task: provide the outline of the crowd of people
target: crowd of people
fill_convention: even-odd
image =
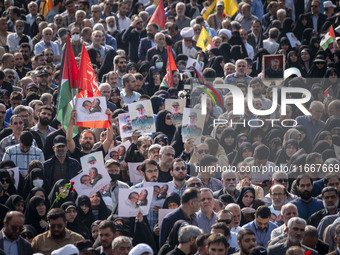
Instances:
[[[305,255],[340,255],[339,195],[340,189],[340,37],[339,0],[246,0],[238,1],[238,11],[231,17],[225,14],[225,6],[230,1],[194,0],[180,1],[164,0],[166,23],[163,31],[158,24],[149,22],[159,1],[134,0],[0,0],[0,7],[0,177],[0,254],[15,255],[44,254],[157,255]],[[101,96],[106,100],[107,110],[97,98],[83,102],[84,114],[93,116],[104,109],[110,118],[113,127],[108,129],[76,127],[77,110],[73,109],[68,126],[61,125],[57,112],[63,65],[62,57],[68,34],[76,61],[79,67],[82,45],[86,45]],[[92,196],[78,195],[71,180],[83,170],[80,158],[94,152],[102,152],[104,159],[108,152],[111,158],[102,162],[109,176],[106,189],[97,190]],[[129,113],[129,104],[147,100],[151,102],[154,116],[146,118],[147,125],[155,123],[156,132],[148,134],[132,129],[134,121],[127,117],[125,125],[120,128],[119,114]],[[176,100],[175,113],[165,109],[165,99],[184,99],[187,108],[206,111],[202,129],[181,125],[183,110]],[[144,216],[139,208],[148,204],[148,191],[144,186],[146,182],[159,183],[152,196],[158,201],[165,199],[163,205],[153,204]],[[119,196],[121,192],[129,194],[126,203],[135,207],[135,217],[119,217]],[[96,167],[87,174],[82,176],[81,183],[93,188],[103,176]],[[139,184],[131,182],[129,163],[141,163],[138,169],[143,179]],[[208,50],[197,47],[204,27],[211,38]],[[169,52],[173,55],[178,70],[168,71]],[[287,98],[279,98],[276,89],[283,91],[287,88],[296,89],[294,93],[283,94]],[[115,152],[110,150],[127,141],[132,144]],[[243,92],[244,102],[236,98],[236,89]],[[161,209],[170,209],[163,219],[159,218]],[[244,105],[244,114],[235,114],[235,109]],[[130,137],[121,137],[121,130],[132,132]],[[302,105],[285,103],[306,99]],[[198,119],[197,112],[191,112],[188,118]],[[193,137],[183,140],[181,136],[191,132]],[[140,194],[129,189],[144,188]],[[202,97],[204,89],[212,97]],[[172,82],[164,86],[163,77]],[[145,109],[140,103],[135,110]],[[215,5],[215,11],[205,15]],[[334,31],[334,38],[328,31]],[[166,192],[173,186],[173,192]]]

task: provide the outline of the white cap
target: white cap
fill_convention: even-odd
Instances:
[[[63,246],[63,247],[53,251],[51,254],[52,255],[71,255],[75,254],[79,255],[79,251],[76,246],[72,244],[70,244]]]
[[[301,73],[300,70],[294,67],[293,67],[286,69],[284,72],[284,79],[285,79],[291,76],[292,75],[296,75],[297,77],[301,77]]]
[[[128,255],[140,255],[144,253],[151,253],[149,254],[153,255],[153,251],[149,245],[142,243],[135,246],[135,247],[131,249]]]
[[[327,8],[331,7],[336,8],[336,5],[333,4],[332,1],[326,1],[323,3],[323,7],[326,8]]]
[[[161,145],[157,144],[152,144],[149,148],[148,152],[149,150],[149,152],[153,149],[158,148],[156,149],[161,149]]]
[[[231,31],[227,29],[220,29],[218,33],[218,35],[222,34],[222,33],[228,36],[229,40],[231,37]]]
[[[189,27],[186,27],[182,29],[180,33],[180,34],[182,37],[183,38],[191,38],[195,35],[194,34],[193,28]]]

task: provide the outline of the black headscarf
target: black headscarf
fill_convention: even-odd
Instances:
[[[321,153],[325,150],[327,149],[331,149],[330,145],[327,141],[323,140],[319,141],[314,145],[314,146],[312,150],[312,152],[316,152]]]
[[[72,223],[68,222],[67,223],[67,227],[68,229],[77,233],[81,235],[86,239],[90,239],[91,235],[90,236],[90,231],[80,220],[77,213],[77,215],[73,222]],[[79,210],[74,202],[69,201],[67,202],[66,202],[61,205],[61,210],[62,208],[65,212],[66,213],[67,208],[70,206],[74,206],[77,211],[78,214]]]
[[[160,88],[160,84],[157,86],[155,86],[154,81],[153,74],[157,72],[160,74],[161,74],[160,69],[154,66],[151,66],[149,70],[148,77],[147,75],[144,89],[150,97],[154,95]],[[160,76],[160,80],[162,81],[162,76]]]
[[[164,202],[163,207],[163,209],[168,209],[169,204],[172,203],[176,203],[179,207],[181,203],[180,202],[180,198],[178,194],[174,192],[171,193],[167,194],[167,195]]]
[[[230,50],[231,52],[231,46],[228,42],[224,42],[220,44],[219,49],[220,52],[223,57],[225,63],[231,62],[230,61],[231,55]]]
[[[220,143],[224,149],[226,154],[227,155],[232,152],[235,148],[237,144],[237,135],[236,131],[232,128],[229,127],[224,129],[221,135],[220,142]],[[233,136],[234,138],[234,142],[231,146],[227,145],[223,140],[229,136]]]
[[[165,99],[163,97],[154,95],[150,98],[152,106],[153,112],[154,114],[158,114],[159,110],[159,107],[163,105],[164,105],[164,103]]]
[[[10,177],[10,175],[8,171],[4,169],[0,169],[0,180],[5,179],[11,180],[11,183],[9,185],[7,190],[5,191],[3,186],[2,184],[2,188],[4,192],[2,196],[0,198],[0,202],[1,204],[5,204],[8,198],[12,195],[17,194],[16,188],[15,187]]]
[[[231,60],[235,62],[239,59],[243,59],[247,57],[248,57],[247,52],[242,49],[242,46],[238,45],[234,45],[233,47],[232,45],[230,52],[230,56]]]
[[[15,205],[20,202],[24,202],[24,198],[23,200],[22,196],[15,194],[16,195],[11,195],[7,200],[5,204],[11,211],[15,211]]]
[[[49,208],[47,207],[46,202],[43,198],[37,196],[33,196],[30,200],[28,204],[28,207],[26,211],[25,218],[26,219],[25,223],[31,225],[36,229],[38,235],[46,231],[46,229],[45,228],[41,228],[40,223],[41,220],[46,220],[46,216]],[[41,203],[45,204],[46,208],[46,211],[44,216],[42,217],[39,216],[37,211],[36,208],[37,206],[41,204]]]
[[[90,230],[91,228],[91,226],[94,221],[94,217],[92,212],[91,203],[89,197],[85,195],[78,196],[76,203],[78,210],[78,214],[79,218],[85,226],[86,225]],[[89,210],[87,214],[85,214],[81,208],[82,205],[87,205],[89,208]]]
[[[255,141],[254,142],[254,137],[259,135],[262,136],[262,143],[265,144],[266,144],[265,137],[265,133],[261,127],[253,127],[251,128],[250,129],[248,135],[248,140],[250,143],[254,143]]]
[[[48,197],[48,193],[46,193],[46,192],[43,188],[35,187],[30,191],[30,192],[27,197],[25,201],[26,203],[26,207],[28,207],[29,200],[39,191],[43,192],[45,196],[45,201],[47,205],[48,209],[49,207]]]
[[[303,32],[307,27],[308,29],[308,24],[305,25],[305,27],[302,23],[302,19],[304,19],[308,20],[308,18],[306,14],[300,14],[300,15],[293,29],[293,32],[295,36],[296,36],[299,41],[302,41],[302,36]]]
[[[39,177],[41,179],[45,182],[44,183],[42,187],[45,191],[47,193],[51,192],[50,191],[50,186],[47,179],[45,177],[44,172],[42,169],[38,168],[35,168],[31,170],[29,176],[27,177],[25,185],[23,191],[23,197],[26,198],[31,190],[35,187],[33,184],[33,180],[34,180]]]
[[[304,139],[300,142],[299,147],[305,149],[303,150],[307,153],[310,153],[313,147],[312,144],[307,136],[307,132],[306,128],[302,125],[298,125],[294,128],[296,129],[301,133],[302,131],[305,135]]]
[[[173,138],[174,133],[176,129],[176,128],[174,125],[170,126],[166,125],[165,121],[166,117],[166,115],[170,113],[171,115],[171,112],[167,110],[162,110],[157,114],[156,123],[156,132],[160,131],[161,132],[162,132],[169,138],[169,142],[171,142]]]
[[[102,197],[100,192],[98,191],[96,194],[98,195],[100,199],[100,203],[99,206],[95,207],[94,206],[90,207],[92,208],[92,213],[93,211],[94,210],[98,210],[99,214],[98,215],[98,219],[93,213],[95,220],[104,220],[108,218],[110,216],[111,212],[106,205]]]
[[[232,163],[233,166],[237,166],[238,164],[239,163],[244,160],[243,156],[242,155],[245,150],[248,149],[253,152],[253,148],[251,144],[248,142],[244,142],[244,144],[243,142],[237,151],[236,155]]]
[[[103,76],[112,70],[113,70],[113,64],[114,58],[117,54],[115,50],[111,50],[107,51],[105,56],[104,59],[103,63],[99,70],[98,75],[98,80],[101,81]]]
[[[318,68],[316,64],[316,63],[320,62],[317,59],[321,59],[322,57],[322,55],[317,55],[316,59],[313,61],[313,63],[308,73],[308,77],[311,78],[320,78],[324,77],[326,70],[327,70],[327,66],[326,61],[321,69]]]
[[[297,141],[293,139],[289,139],[286,143],[282,148],[276,159],[275,164],[276,166],[280,166],[280,164],[287,164],[289,162],[290,158],[287,154],[286,151],[287,147],[290,145],[294,146],[296,149],[297,152],[298,150],[298,146],[299,146]]]
[[[216,73],[216,77],[220,77],[220,78],[224,77],[224,71],[222,67],[221,66],[221,62],[224,61],[224,57],[222,56],[219,56],[215,57],[215,58],[213,62],[212,67],[215,71]]]
[[[335,69],[337,68],[330,67],[329,69],[328,67],[323,78],[321,82],[322,89],[325,91],[325,90],[329,88],[330,91],[328,92],[333,92],[340,86],[339,79],[340,78],[339,71]],[[337,75],[338,78],[335,82],[331,82],[329,79],[329,77],[333,72]],[[333,96],[332,94],[331,96]]]
[[[253,194],[254,198],[255,201],[255,192],[254,188],[253,188],[249,186],[248,187],[244,187],[242,188],[239,196],[237,200],[236,199],[236,203],[240,206],[241,209],[245,207],[247,207],[243,204],[242,200],[245,195],[247,192],[251,192]]]
[[[91,62],[91,63],[96,65],[98,69],[98,71],[101,67],[100,61],[99,63],[96,59],[98,54],[100,55],[99,51],[98,51],[95,49],[89,49],[88,52]]]
[[[173,249],[179,244],[178,239],[179,229],[184,226],[189,224],[184,220],[177,220],[172,228],[166,241],[164,245],[161,247],[159,252],[158,255],[164,255],[166,254]]]

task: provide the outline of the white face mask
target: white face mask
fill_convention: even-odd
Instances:
[[[71,38],[72,41],[79,41],[80,39],[80,35],[78,34],[73,34]]]
[[[163,65],[163,62],[156,62],[155,65],[157,68],[162,69]]]
[[[37,180],[33,180],[33,183],[34,187],[38,187],[41,188],[43,186],[44,182],[42,179],[35,179]]]

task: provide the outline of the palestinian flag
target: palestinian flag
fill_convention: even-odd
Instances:
[[[67,40],[62,61],[62,77],[58,92],[58,103],[57,118],[61,123],[63,127],[67,130],[71,117],[71,113],[73,109],[73,95],[76,95],[76,84],[78,77],[78,68],[71,45],[69,33],[67,36]]]
[[[170,49],[170,46],[167,46],[168,56],[167,64],[166,68],[167,72],[163,79],[163,80],[160,86],[162,88],[169,88],[173,87],[173,77],[172,72],[177,70],[177,67],[174,58]]]
[[[320,43],[321,48],[324,50],[326,50],[330,44],[334,42],[335,40],[335,36],[334,31],[332,26],[330,26],[328,33],[323,37]]]

